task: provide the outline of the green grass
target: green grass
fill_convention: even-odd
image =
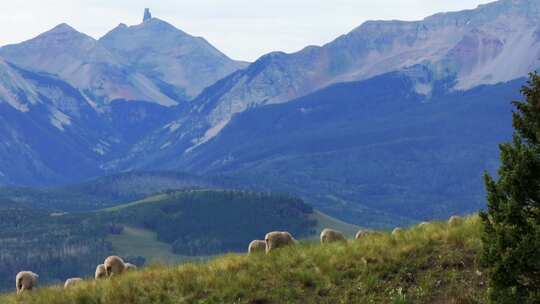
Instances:
[[[320,245],[315,242],[304,242],[299,245],[280,250],[270,255],[227,255],[205,262],[184,264],[171,267],[163,266],[154,266],[113,279],[99,282],[87,282],[67,291],[55,286],[43,288],[24,296],[23,304],[99,304],[196,303],[200,304],[219,303],[483,303],[485,299],[485,278],[478,272],[477,255],[481,248],[480,233],[482,228],[478,217],[470,217],[464,224],[450,228],[444,223],[433,223],[424,228],[414,227],[395,237],[385,233],[372,235],[359,241],[327,245]],[[0,303],[22,303],[12,294],[0,296]]]

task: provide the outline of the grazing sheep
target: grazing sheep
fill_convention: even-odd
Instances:
[[[248,254],[252,254],[258,252],[265,252],[266,248],[266,242],[262,240],[253,240],[249,245],[248,250]]]
[[[107,272],[104,264],[101,264],[96,267],[95,276],[95,278],[96,280],[100,279],[108,277],[107,276]]]
[[[371,234],[372,233],[366,230],[360,230],[356,233],[355,238],[355,240],[358,240],[363,238]]]
[[[459,216],[451,216],[448,221],[448,225],[451,227],[454,227],[462,223],[463,219]]]
[[[122,258],[121,258],[117,256],[110,256],[105,259],[104,264],[108,278],[114,275],[119,275],[123,273],[126,269],[126,266]]]
[[[64,289],[66,289],[76,285],[77,284],[83,281],[82,278],[78,278],[78,277],[76,278],[71,278],[67,279],[64,285]]]
[[[268,253],[276,249],[290,245],[294,244],[296,241],[289,232],[283,232],[275,231],[273,232],[267,233],[265,237],[265,245],[266,253]]]
[[[126,272],[136,270],[137,268],[137,266],[133,264],[129,263],[125,263],[125,270]]]
[[[22,271],[17,274],[16,279],[16,287],[17,295],[21,294],[25,291],[31,291],[37,284],[39,276],[36,274],[32,272],[28,271]]]
[[[346,240],[342,233],[338,231],[331,229],[325,229],[321,232],[320,237],[321,244],[322,243],[329,243],[339,241],[346,241]]]
[[[400,235],[403,231],[403,229],[399,227],[397,227],[392,231],[391,235],[392,233],[392,236],[396,236]]]

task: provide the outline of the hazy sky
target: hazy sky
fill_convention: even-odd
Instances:
[[[80,31],[98,38],[120,23],[125,23],[129,25],[141,23],[144,7],[150,7],[154,16],[160,18],[193,35],[204,37],[222,51],[233,58],[251,61],[268,52],[277,50],[289,52],[296,51],[308,45],[319,45],[330,41],[340,35],[348,32],[366,20],[385,19],[417,20],[438,12],[475,8],[479,4],[493,2],[491,0],[245,0],[42,0],[14,0],[3,1],[0,12],[0,45],[19,42],[33,37],[64,21]]]

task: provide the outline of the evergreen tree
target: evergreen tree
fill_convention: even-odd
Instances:
[[[496,181],[486,173],[485,182],[487,190],[488,210],[481,215],[484,225],[482,262],[489,279],[489,299],[491,303],[540,303],[540,76],[533,72],[528,83],[522,89],[522,93],[525,98],[524,102],[513,102],[517,110],[513,114],[513,126],[515,130],[512,142],[500,145],[501,166],[499,170],[499,177]]]

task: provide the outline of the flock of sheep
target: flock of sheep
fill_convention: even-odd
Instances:
[[[96,280],[119,275],[125,272],[137,269],[138,268],[134,265],[123,261],[123,259],[117,256],[110,256],[105,259],[104,263],[96,266],[95,277]],[[17,295],[19,295],[26,291],[31,291],[37,284],[39,276],[31,271],[22,271],[17,274],[16,279],[16,287]],[[70,278],[65,281],[64,288],[66,289],[75,285],[78,283],[83,281],[83,278]]]
[[[264,240],[253,240],[248,247],[248,253],[250,254],[258,252],[264,252],[268,253],[275,249],[294,244],[297,242],[289,232],[271,232],[266,235]],[[320,241],[322,244],[340,241],[346,241],[345,235],[335,229],[323,229],[320,235]],[[462,222],[462,218],[458,216],[452,216],[448,221],[449,226],[455,226]],[[371,231],[365,230],[359,230],[355,236],[355,240],[360,239],[372,233]],[[393,230],[391,234],[395,236],[399,235],[404,230],[398,227]],[[418,227],[423,227],[429,224],[428,222],[421,222]]]
[[[262,252],[269,253],[274,250],[297,243],[297,241],[289,232],[281,231],[276,231],[267,233],[264,240],[255,240],[250,243],[248,247],[248,254]],[[138,268],[134,265],[123,261],[123,259],[117,256],[111,256],[105,259],[104,263],[97,266],[95,273],[95,279],[97,280],[119,275],[123,273]],[[26,291],[31,291],[37,285],[38,275],[29,271],[22,271],[16,275],[16,289],[18,295]],[[331,229],[324,229],[320,235],[320,240],[322,244],[340,241],[346,241],[345,237],[341,232]],[[84,280],[81,278],[71,278],[66,280],[63,288],[69,288]],[[452,216],[448,221],[449,226],[456,226],[462,222],[462,218],[458,216]],[[359,230],[355,236],[356,241],[368,235],[373,232],[365,230]],[[392,235],[396,236],[402,233],[402,228],[397,227],[392,231]],[[418,225],[421,227],[428,225],[428,222],[423,222]]]

